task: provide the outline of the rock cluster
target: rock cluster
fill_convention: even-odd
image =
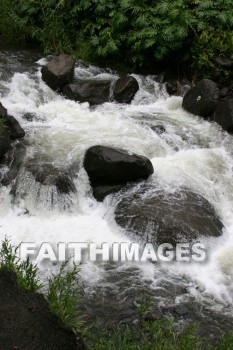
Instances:
[[[71,56],[62,54],[64,55],[55,56],[47,65],[42,67],[42,78],[48,86],[55,90],[62,92],[65,97],[69,99],[81,102],[87,102],[91,105],[96,105],[111,101],[111,95],[114,100],[120,103],[130,103],[139,89],[138,81],[133,76],[127,76],[119,78],[113,85],[113,90],[111,94],[111,81],[97,80],[93,79],[85,80],[74,80],[74,73],[75,61]]]

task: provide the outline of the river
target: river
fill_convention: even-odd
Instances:
[[[77,193],[70,198],[56,199],[56,194],[47,185],[39,195],[30,179],[25,179],[22,167],[17,187],[18,195],[14,200],[11,191],[11,186],[1,188],[0,197],[0,236],[2,240],[7,235],[15,245],[21,242],[36,242],[37,246],[44,242],[50,242],[54,244],[61,242],[127,242],[131,240],[124,230],[117,225],[114,219],[115,198],[113,194],[100,203],[93,198],[87,174],[83,168],[82,163],[85,152],[90,146],[101,144],[125,149],[147,157],[151,160],[155,170],[149,181],[159,186],[165,191],[178,186],[184,186],[198,192],[211,203],[224,225],[223,234],[218,238],[209,238],[204,242],[208,247],[208,261],[201,263],[145,263],[127,262],[122,264],[85,262],[80,267],[80,274],[86,294],[86,312],[108,324],[117,321],[125,322],[136,319],[142,293],[146,291],[155,302],[157,312],[173,310],[179,305],[186,305],[193,320],[201,319],[213,314],[231,318],[233,307],[233,188],[232,184],[233,162],[233,138],[214,123],[209,122],[185,112],[182,108],[182,98],[168,95],[163,85],[159,84],[154,76],[142,76],[131,74],[139,81],[140,89],[130,105],[122,105],[113,102],[90,108],[87,103],[80,104],[66,99],[49,88],[41,79],[41,66],[47,63],[47,59],[36,51],[18,50],[3,50],[0,54],[0,101],[20,123],[27,133],[23,143],[26,147],[26,160],[51,163],[57,166],[72,170],[76,174],[74,181]],[[102,69],[76,62],[75,76],[83,79],[87,78],[116,80],[119,76],[108,69]],[[43,279],[59,268],[54,264],[44,264],[39,264],[41,277]],[[162,125],[167,130],[163,133],[155,132],[151,126]],[[28,195],[23,198],[19,195],[29,188]],[[32,118],[24,118],[28,112]],[[184,317],[177,312],[179,318]],[[3,167],[2,172],[7,170]]]

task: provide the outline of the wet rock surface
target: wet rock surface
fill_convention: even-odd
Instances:
[[[11,140],[19,139],[24,137],[25,136],[25,132],[24,130],[16,119],[12,116],[8,115],[7,110],[0,102],[0,158],[2,158],[7,152],[10,148],[11,144]]]
[[[1,182],[3,186],[7,186],[13,182],[16,178],[23,163],[26,155],[26,147],[23,143],[19,142],[19,143],[14,146],[14,147],[10,149],[6,158],[5,162],[8,166],[9,170],[5,173],[3,178]]]
[[[7,116],[7,110],[2,104],[1,102],[0,105],[0,117],[2,118]]]
[[[84,160],[84,167],[88,174],[92,183],[104,183],[105,180],[107,183],[116,182],[123,183],[128,181],[132,181],[140,179],[145,179],[153,173],[153,167],[149,159],[143,156],[142,156],[128,152],[125,150],[103,146],[93,146],[87,150]]]
[[[208,79],[204,79],[199,82],[184,95],[182,107],[192,114],[201,116],[205,118],[209,117],[215,111],[219,97],[219,90],[216,83]]]
[[[31,173],[35,178],[35,180],[43,185],[54,186],[56,187],[59,193],[64,194],[68,194],[72,192],[76,192],[76,189],[74,184],[72,180],[66,170],[61,169],[57,168],[51,164],[37,164],[32,161],[33,162],[29,162],[26,166],[26,170]]]
[[[134,237],[139,237],[142,242],[151,242],[155,244],[168,243],[174,244],[178,242],[192,242],[202,236],[209,237],[217,237],[221,235],[222,225],[210,203],[201,196],[186,188],[182,188],[173,192],[166,192],[162,190],[153,188],[144,184],[140,188],[136,187],[122,195],[116,206],[115,215],[116,222]]]
[[[51,313],[47,302],[42,294],[25,292],[21,291],[17,285],[15,274],[5,271],[0,271],[0,346],[1,350],[17,349],[30,350],[84,350],[85,348],[81,340],[78,340],[72,329],[65,326],[59,318]]]
[[[231,67],[232,65],[232,60],[229,58],[221,56],[215,58],[215,63],[222,67],[227,68]]]
[[[42,72],[42,78],[48,86],[52,88],[54,90],[60,90],[62,89],[64,85],[71,83],[74,77],[74,71],[75,61],[71,56],[64,54],[60,54],[62,55],[56,56],[47,64],[48,65],[42,67],[41,74]]]
[[[10,132],[11,139],[19,139],[24,137],[25,136],[25,132],[24,130],[19,123],[13,116],[7,115],[4,119],[5,123],[8,128]]]
[[[11,142],[9,129],[5,126],[0,126],[0,159],[1,161],[6,153],[7,153],[11,146]]]
[[[222,128],[230,133],[233,133],[233,98],[225,100],[219,102],[217,106],[216,110],[213,116],[213,120],[223,127]]]
[[[63,94],[69,99],[81,102],[89,102],[91,106],[92,105],[96,105],[104,103],[110,101],[110,87],[111,83],[110,81],[96,80],[93,80],[89,81],[82,81],[67,85],[63,88]]]
[[[133,154],[121,149],[107,147],[98,145],[90,148],[86,151],[84,162],[84,167],[87,172],[94,190],[94,197],[96,194],[96,199],[98,200],[108,194],[116,191],[129,181],[136,181],[142,179],[146,179],[154,172],[153,167],[149,159],[139,155]]]
[[[123,187],[124,189],[124,185],[120,184],[121,185],[115,184],[117,185],[112,184],[114,185],[101,185],[93,186],[93,195],[96,200],[101,202],[102,201],[103,201],[105,197],[111,194],[116,193],[122,189]]]
[[[118,79],[113,89],[113,97],[117,102],[122,103],[130,103],[139,89],[139,85],[137,81],[134,77],[130,76],[126,77],[122,77]]]

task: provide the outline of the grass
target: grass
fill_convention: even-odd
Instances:
[[[0,252],[0,271],[5,270],[13,272],[16,274],[19,287],[24,291],[29,292],[35,292],[39,291],[42,287],[42,285],[39,281],[38,274],[38,270],[37,266],[30,263],[29,259],[24,260],[26,261],[21,260],[18,256],[18,251],[19,247],[12,246],[9,239],[5,238],[2,242],[2,246]]]
[[[78,308],[81,298],[82,291],[78,281],[79,281],[79,271],[78,266],[74,264],[71,270],[68,269],[68,261],[65,261],[61,266],[59,273],[49,278],[48,283],[48,291],[46,297],[49,303],[51,311],[55,314],[62,319],[65,324],[73,328],[79,333],[82,331],[82,327],[84,323],[82,318],[79,313]]]
[[[81,293],[81,288],[78,283],[79,279],[79,268],[74,264],[72,269],[69,269],[68,265],[69,261],[65,261],[61,266],[59,273],[56,275],[52,275],[48,279],[47,293],[45,293],[45,298],[48,300],[51,312],[55,314],[68,326],[74,328],[77,333],[81,333],[83,322],[78,311],[78,305],[80,301]],[[36,292],[40,291],[42,287],[46,287],[39,281],[38,272],[38,267],[30,262],[29,259],[21,260],[18,256],[19,246],[14,247],[11,243],[9,239],[5,238],[2,242],[2,245],[0,251],[0,271],[7,270],[15,273],[17,278],[17,282],[21,290],[28,292]]]
[[[94,343],[91,349],[94,350],[113,350],[117,349],[122,350],[201,350],[201,343],[196,333],[196,327],[190,327],[181,333],[178,333],[174,326],[172,320],[168,319],[163,320],[144,321],[138,326],[125,326],[124,329],[118,328],[111,333],[101,337]]]
[[[110,331],[102,330],[100,335],[96,335],[94,328],[87,327],[84,323],[82,315],[79,311],[79,307],[82,300],[82,290],[79,281],[79,269],[75,264],[70,269],[68,260],[61,265],[59,273],[48,278],[48,284],[45,296],[49,303],[51,311],[59,317],[68,326],[73,328],[85,341],[89,350],[190,350],[203,350],[202,342],[198,335],[198,327],[194,325],[179,332],[172,319],[154,320],[146,320],[144,316],[146,315],[149,309],[150,300],[143,296],[141,301],[141,305],[139,311],[139,320],[138,324],[132,325],[125,325],[119,326]],[[0,250],[0,271],[7,270],[16,273],[18,285],[24,292],[38,292],[42,287],[38,277],[38,268],[28,260],[22,261],[18,257],[18,247],[12,246],[9,239],[5,238],[2,242],[2,246]],[[205,350],[233,350],[233,332],[228,335],[223,337],[219,343],[215,346],[205,347]]]

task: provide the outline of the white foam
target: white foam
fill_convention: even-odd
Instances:
[[[1,238],[7,234],[16,243],[23,241],[35,241],[39,244],[44,241],[57,242],[79,241],[84,242],[118,242],[128,240],[124,233],[114,222],[109,200],[98,204],[92,197],[88,178],[82,167],[82,160],[86,149],[93,145],[100,144],[123,148],[148,157],[152,160],[155,172],[150,181],[159,181],[166,186],[186,186],[203,194],[214,206],[226,227],[223,237],[216,241],[207,240],[211,257],[207,263],[202,265],[191,264],[187,266],[176,264],[169,266],[170,273],[180,276],[186,275],[193,283],[189,291],[200,298],[212,296],[225,304],[229,303],[233,304],[232,296],[233,284],[232,272],[233,252],[233,194],[232,179],[233,163],[232,159],[233,145],[232,137],[223,133],[217,125],[187,113],[181,107],[182,99],[178,97],[169,97],[162,86],[154,81],[153,77],[142,77],[135,75],[139,82],[140,89],[131,105],[122,105],[115,103],[107,103],[92,110],[86,102],[82,104],[67,100],[53,92],[41,79],[41,74],[39,70],[35,75],[16,73],[10,83],[4,82],[9,92],[1,101],[12,115],[16,117],[27,131],[27,157],[50,160],[55,164],[66,166],[76,163],[78,167],[78,178],[75,182],[77,190],[77,207],[72,213],[55,211],[49,212],[30,207],[31,214],[23,213],[26,205],[24,200],[17,205],[12,204],[9,189],[2,189],[1,196],[0,226]],[[94,77],[98,79],[117,79],[112,73],[107,73],[95,67],[88,68],[80,66],[76,68],[76,76],[84,78]],[[81,270],[87,280],[97,281],[104,269],[87,263]],[[153,279],[156,287],[156,276],[153,264],[144,264],[141,268],[145,279]],[[159,135],[152,131],[150,125],[164,124],[166,130],[164,134]],[[40,119],[28,122],[22,116],[28,112],[33,113]],[[36,63],[43,66],[48,60],[42,59]],[[199,285],[199,292],[192,286]]]

